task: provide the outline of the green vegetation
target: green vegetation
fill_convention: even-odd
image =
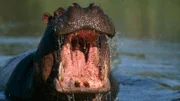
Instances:
[[[101,6],[104,10],[112,19],[116,26],[117,32],[122,32],[123,36],[135,38],[140,38],[144,37],[147,38],[160,39],[172,41],[180,41],[180,0],[75,0],[37,0],[12,0],[14,1],[1,0],[0,3],[0,11],[1,13],[0,18],[0,22],[1,24],[14,23],[27,23],[30,25],[25,28],[24,33],[21,31],[20,34],[17,30],[17,32],[12,32],[10,27],[6,26],[4,26],[8,28],[5,30],[6,29],[0,27],[0,35],[21,35],[19,36],[26,35],[36,35],[36,33],[43,33],[44,25],[42,22],[40,22],[42,14],[45,12],[50,12],[48,13],[53,14],[53,11],[59,7],[63,7],[66,8],[72,4],[74,2],[75,2],[79,3],[82,7],[86,7],[89,3],[94,2],[99,6]],[[32,34],[26,34],[25,30],[30,32]],[[33,24],[36,28],[32,27]],[[24,29],[17,29],[19,30],[23,30]]]

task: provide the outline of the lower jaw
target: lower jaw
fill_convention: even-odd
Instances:
[[[62,87],[60,84],[58,79],[55,79],[54,83],[55,85],[56,90],[61,93],[95,93],[93,94],[98,93],[106,93],[110,91],[110,83],[109,79],[107,80],[103,87],[97,88],[93,88],[87,87],[89,88],[85,87]]]

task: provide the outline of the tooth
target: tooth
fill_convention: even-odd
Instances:
[[[85,51],[86,48],[86,44],[85,39],[83,39],[84,47],[85,52],[86,50]]]
[[[90,49],[90,45],[89,44],[91,43],[88,43],[87,39],[85,43],[86,44],[85,55],[86,63],[88,59],[89,49]]]
[[[62,62],[60,62],[59,71],[59,80],[62,80],[62,82],[64,78],[63,77],[64,69],[62,65]]]
[[[102,66],[98,66],[99,72],[99,79],[102,80],[103,80],[102,74],[103,76],[103,70]]]
[[[98,50],[99,60],[101,56],[100,51],[101,53],[101,42],[100,37],[97,37],[96,39],[96,43]]]
[[[80,49],[80,45],[78,37],[77,39],[77,43],[78,49]]]
[[[108,77],[108,70],[107,72],[108,68],[107,63],[108,62],[104,61],[104,73],[102,74],[105,74],[104,77]]]
[[[60,84],[58,80],[59,79],[54,79],[54,83],[56,88],[60,88]]]
[[[70,50],[72,50],[72,42],[71,44],[72,40],[72,37],[69,38]]]

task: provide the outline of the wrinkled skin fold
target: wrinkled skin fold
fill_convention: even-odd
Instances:
[[[110,53],[108,45],[107,38],[108,37],[112,38],[115,33],[115,28],[112,22],[99,6],[93,3],[85,8],[80,7],[78,4],[74,3],[66,9],[60,7],[60,8],[54,11],[54,15],[52,16],[48,13],[43,14],[43,20],[47,25],[44,35],[41,40],[37,49],[26,56],[17,64],[6,86],[5,91],[8,99],[16,101],[16,100],[29,101],[69,101],[73,100],[78,101],[113,101],[116,99],[118,91],[118,86],[110,71]]]

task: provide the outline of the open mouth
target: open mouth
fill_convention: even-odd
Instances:
[[[72,33],[66,36],[66,38],[62,47],[61,54],[61,61],[59,67],[59,72],[58,76],[55,81],[56,89],[58,91],[64,93],[77,93],[75,92],[81,93],[79,92],[86,93],[97,93],[106,92],[110,90],[109,73],[109,53],[107,40],[105,35],[98,32],[94,30],[83,29]]]

